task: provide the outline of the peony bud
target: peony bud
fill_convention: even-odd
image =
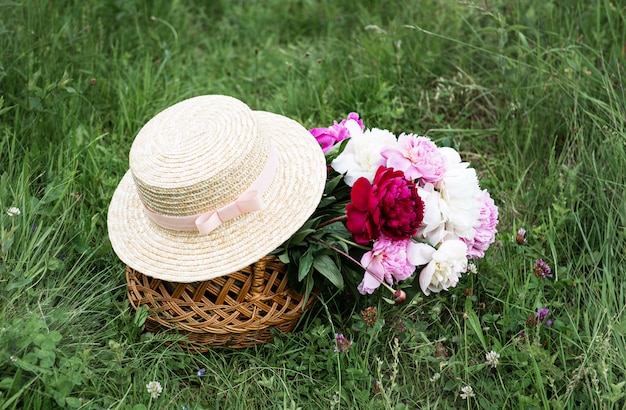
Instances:
[[[402,304],[406,299],[406,295],[405,291],[401,290],[396,290],[393,295],[393,298],[394,302],[398,304]]]

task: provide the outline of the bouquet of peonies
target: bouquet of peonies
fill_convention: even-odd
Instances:
[[[455,287],[468,266],[468,259],[482,258],[495,237],[498,220],[498,210],[488,192],[480,188],[476,173],[453,148],[438,146],[427,137],[401,133],[398,137],[388,131],[375,128],[366,130],[358,114],[350,113],[347,118],[327,128],[317,128],[310,130],[324,151],[329,169],[325,194],[315,214],[281,249],[281,259],[289,264],[290,274],[300,282],[305,281],[307,292],[313,288],[318,273],[339,288],[352,284],[362,295],[371,294],[382,285],[393,291],[396,303],[407,297],[401,288],[419,288],[426,295]]]

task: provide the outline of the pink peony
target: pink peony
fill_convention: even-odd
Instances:
[[[480,258],[484,257],[484,253],[495,240],[495,235],[497,231],[496,227],[498,223],[498,209],[487,190],[483,190],[478,198],[480,210],[480,214],[478,221],[480,225],[474,229],[476,232],[473,238],[460,238],[467,246],[467,258]]]
[[[361,264],[367,269],[361,282],[358,287],[358,291],[363,295],[370,294],[380,286],[380,282],[384,280],[391,285],[396,282],[409,278],[415,270],[415,266],[408,261],[407,250],[412,239],[406,239],[395,241],[382,235],[373,245],[372,250],[364,254],[361,259]]]
[[[381,155],[386,159],[386,166],[404,172],[407,178],[414,180],[420,180],[420,185],[427,183],[435,183],[441,180],[446,170],[446,160],[437,147],[428,137],[417,136],[413,134],[403,134],[399,136],[397,146],[388,148],[381,151]]]
[[[321,146],[324,154],[338,142],[350,137],[350,133],[348,129],[345,125],[348,120],[355,120],[363,131],[364,128],[363,123],[358,114],[352,111],[347,118],[338,123],[335,120],[333,125],[327,128],[314,128],[309,131],[316,139]]]
[[[366,245],[383,234],[394,240],[406,239],[415,234],[423,219],[423,203],[413,182],[405,178],[402,171],[396,171],[381,166],[376,173],[372,184],[364,177],[358,179],[353,186],[351,192],[351,202],[346,205],[347,220],[346,225],[357,243]]]

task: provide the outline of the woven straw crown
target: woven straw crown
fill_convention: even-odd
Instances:
[[[235,99],[212,96],[202,99],[200,106],[195,99],[187,100],[165,110],[146,124],[137,135],[130,152],[130,166],[139,195],[146,207],[160,214],[175,216],[193,215],[223,206],[237,198],[260,173],[268,158],[270,142],[264,138],[259,138],[252,112],[246,105]]]
[[[324,156],[318,144],[306,129],[296,122],[281,115],[252,110],[244,103],[231,97],[214,95],[191,98],[167,108],[146,123],[136,136],[129,154],[130,169],[117,187],[109,208],[108,227],[113,249],[125,263],[149,276],[171,281],[186,282],[205,280],[231,273],[252,263],[269,253],[292,235],[311,215],[321,198],[326,176]],[[268,176],[272,178],[266,182],[260,196],[263,204],[261,209],[245,213],[222,222],[206,235],[193,229],[173,229],[156,217],[177,221],[179,217],[194,217],[228,206],[249,191],[254,181]]]

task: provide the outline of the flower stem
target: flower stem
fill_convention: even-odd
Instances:
[[[343,216],[336,217],[324,222],[319,224],[317,228],[321,228],[325,226],[330,225],[336,222],[342,221],[347,219],[347,215],[341,215]]]
[[[367,247],[356,243],[352,241],[346,239],[338,235],[334,234],[329,234],[329,236],[346,243],[349,245],[351,245],[353,247],[359,248],[363,250],[369,250],[371,249]]]
[[[382,285],[387,288],[390,292],[395,293],[395,290],[366,267],[362,265],[362,264],[347,253],[340,249],[320,239],[310,236],[308,239],[319,243],[337,252],[356,264],[362,267]]]

